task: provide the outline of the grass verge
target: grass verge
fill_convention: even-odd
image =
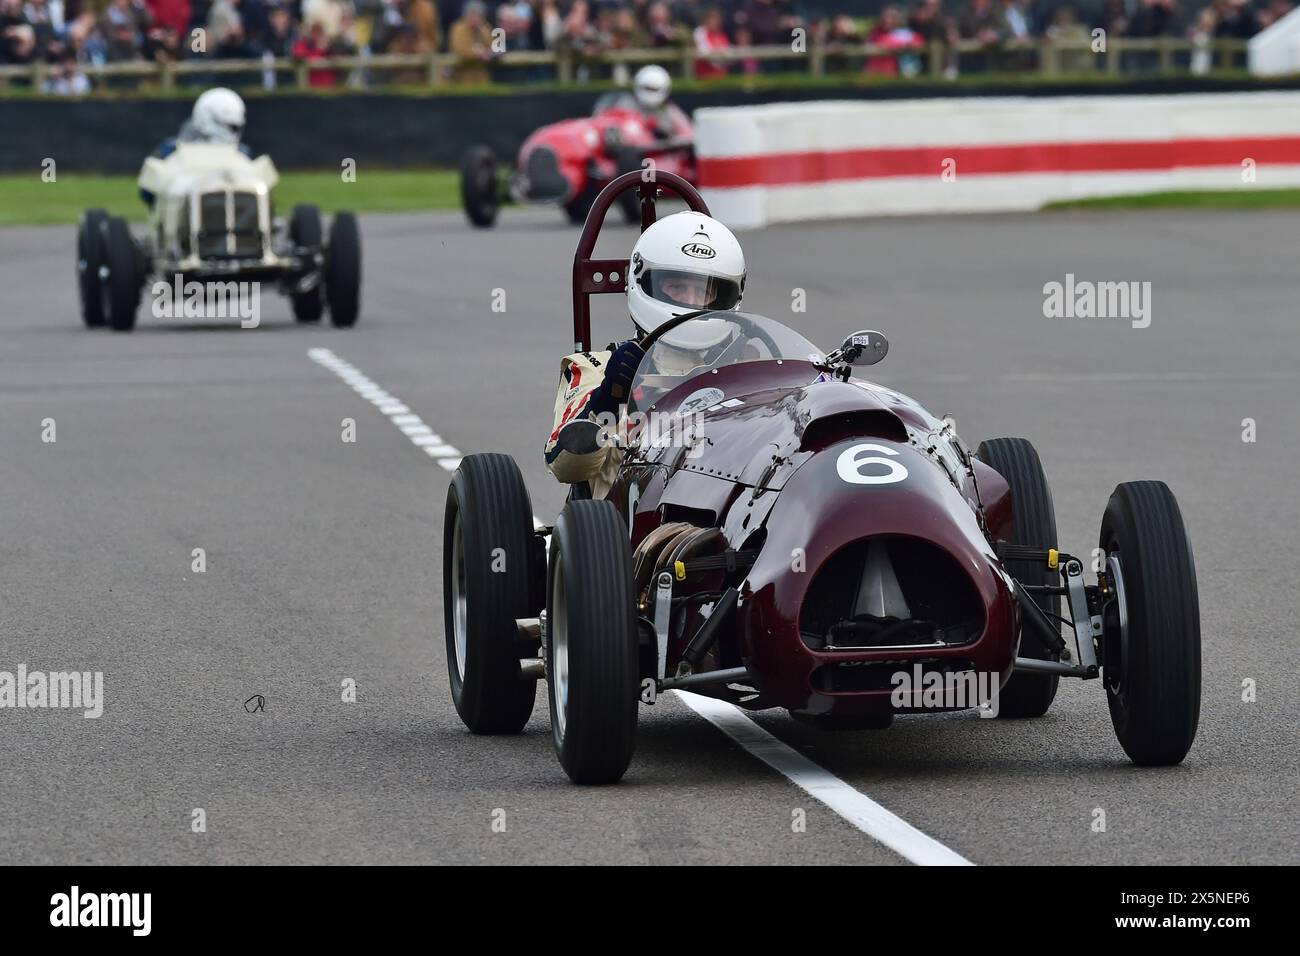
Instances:
[[[273,192],[277,213],[287,216],[293,204],[314,202],[325,212],[349,210],[361,213],[422,211],[456,209],[460,204],[457,172],[445,170],[359,170],[355,182],[343,182],[339,171],[309,172],[281,172],[281,180]],[[135,177],[60,174],[55,182],[43,182],[38,173],[0,176],[0,225],[23,225],[77,222],[85,209],[98,207],[134,221],[143,221],[148,213],[138,194]]]
[[[1239,209],[1285,209],[1300,208],[1300,189],[1284,189],[1239,188],[1228,190],[1176,191],[1064,201],[1047,204],[1044,209],[1050,211],[1077,209]]]

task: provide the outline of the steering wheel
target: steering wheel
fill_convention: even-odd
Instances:
[[[758,324],[740,314],[718,310],[706,309],[682,314],[643,334],[636,342],[648,353],[662,336],[688,321],[707,315],[715,315],[737,326],[739,333],[734,340],[726,345],[716,358],[696,367],[681,375],[662,376],[638,374],[645,388],[652,379],[663,378],[668,380],[655,386],[659,398],[675,386],[709,368],[718,368],[726,357],[746,347],[756,340],[764,345],[773,359],[780,357],[781,350],[771,335]]]
[[[664,334],[685,322],[698,317],[712,311],[707,309],[693,311],[676,316],[664,323],[644,333],[637,339],[637,343],[647,353],[656,341]]]
[[[741,313],[727,312],[722,310],[704,309],[681,314],[645,333],[636,341],[646,353],[662,336],[688,321],[706,315],[715,314],[727,321],[736,323],[740,327],[741,335],[759,339],[768,349],[772,357],[778,357],[780,348],[767,332],[755,323],[743,317]]]

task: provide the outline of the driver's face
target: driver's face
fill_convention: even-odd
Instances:
[[[690,276],[672,276],[664,280],[662,286],[663,292],[677,302],[699,309],[703,309],[711,304],[711,298],[708,294],[708,280],[702,277]]]

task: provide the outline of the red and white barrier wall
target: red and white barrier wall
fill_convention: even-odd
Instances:
[[[1260,188],[1300,185],[1300,92],[1253,93],[1039,98],[983,98],[826,102],[701,109],[695,114],[700,185],[714,214],[735,227],[758,227],[768,223],[874,215],[1033,210],[1050,201],[1179,189],[1242,188],[1247,168]]]

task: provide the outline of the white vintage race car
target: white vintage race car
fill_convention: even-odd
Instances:
[[[280,176],[266,154],[252,160],[232,144],[180,143],[169,156],[146,158],[138,180],[143,195],[153,196],[148,235],[136,238],[123,220],[97,208],[86,212],[78,229],[78,278],[82,315],[87,327],[107,326],[122,331],[133,329],[143,289],[187,289],[238,288],[240,284],[271,282],[291,298],[293,313],[299,322],[318,322],[327,306],[334,326],[352,326],[358,317],[360,294],[360,238],[355,214],[340,211],[333,216],[326,239],[316,205],[296,205],[288,222],[275,218],[271,193]]]

